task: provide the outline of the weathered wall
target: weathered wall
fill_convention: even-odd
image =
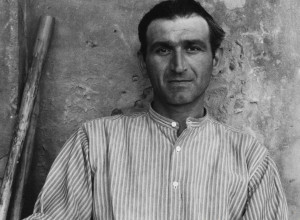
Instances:
[[[18,0],[13,0],[9,1],[0,1],[0,186],[4,172],[9,152],[10,143],[12,138],[13,130],[16,119],[18,107],[20,103],[21,89],[23,85],[19,82],[23,81],[26,65],[25,61],[26,47],[24,38],[22,37],[24,32],[23,19],[22,4],[19,4]]]
[[[87,1],[77,0],[27,0],[28,16],[27,20],[29,49],[32,45],[39,15],[48,14],[56,17],[56,25],[52,43],[41,84],[40,94],[41,98],[40,115],[37,132],[34,164],[28,190],[25,215],[31,211],[33,203],[44,181],[51,164],[65,141],[80,123],[88,119],[108,115],[121,109],[125,111],[134,106],[140,107],[151,99],[151,92],[147,78],[140,73],[137,63],[136,52],[139,46],[137,36],[137,24],[143,13],[158,1],[116,0],[91,0]],[[298,50],[300,43],[300,2],[296,0],[200,0],[203,4],[223,26],[227,33],[227,37],[223,45],[224,51],[223,64],[214,74],[207,96],[207,105],[212,113],[217,119],[250,132],[269,148],[277,163],[288,199],[291,220],[300,220],[300,175],[297,171],[300,167],[300,91],[300,55]],[[8,61],[1,58],[7,56],[3,51],[10,38],[3,35],[5,22],[1,19],[0,60],[1,65],[8,66]],[[2,78],[8,82],[7,74],[0,68],[2,88]],[[0,94],[9,103],[10,93]],[[0,5],[1,11],[4,5]]]
[[[244,1],[222,0],[215,3],[207,3],[207,7],[211,9],[217,18],[222,21],[222,25],[228,33],[227,39],[224,43],[225,54],[224,65],[216,75],[215,80],[211,85],[211,89],[208,93],[208,103],[215,107],[213,111],[217,118],[251,133],[264,143],[271,152],[277,163],[287,197],[289,208],[289,219],[294,220],[300,219],[300,175],[298,171],[300,167],[300,94],[300,71],[299,67],[300,63],[299,49],[300,43],[300,12],[300,2],[296,0],[250,0]]]

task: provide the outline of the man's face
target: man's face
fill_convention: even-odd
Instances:
[[[182,105],[197,102],[202,100],[205,91],[209,83],[213,67],[217,60],[212,54],[209,38],[209,28],[207,23],[201,16],[191,16],[189,17],[179,17],[172,20],[164,19],[157,19],[150,23],[147,32],[147,51],[145,59],[141,58],[142,65],[146,70],[152,84],[154,91],[154,100],[163,103],[161,104]]]

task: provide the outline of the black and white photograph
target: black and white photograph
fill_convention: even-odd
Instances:
[[[0,0],[0,220],[300,220],[300,0],[45,0]]]

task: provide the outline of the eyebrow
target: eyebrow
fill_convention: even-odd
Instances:
[[[150,48],[149,46],[150,51],[156,48],[161,46],[163,47],[170,48],[176,46],[177,44],[181,44],[185,46],[188,45],[199,45],[201,48],[206,49],[207,49],[207,45],[204,41],[197,39],[188,39],[190,40],[185,40],[179,41],[179,43],[171,41],[155,41],[152,45],[151,43]]]

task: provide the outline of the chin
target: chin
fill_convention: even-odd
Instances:
[[[178,97],[173,97],[168,99],[167,102],[172,105],[185,105],[190,103],[194,101],[193,99],[185,97],[180,96]]]
[[[171,105],[181,105],[196,104],[202,102],[203,102],[203,95],[204,93],[197,94],[193,93],[188,93],[184,92],[186,93],[168,93],[171,94],[166,97],[165,98],[166,103],[167,103]]]

